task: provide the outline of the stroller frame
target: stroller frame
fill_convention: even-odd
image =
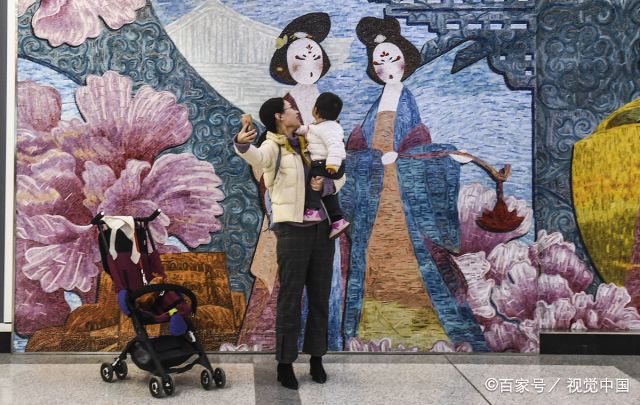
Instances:
[[[136,335],[125,347],[119,355],[110,363],[102,363],[100,370],[101,379],[106,382],[113,382],[113,374],[120,380],[126,378],[128,371],[126,360],[130,354],[133,362],[141,369],[151,372],[152,376],[149,382],[150,393],[155,397],[170,396],[174,393],[175,387],[171,374],[179,374],[190,370],[197,365],[204,367],[200,376],[200,381],[203,388],[208,390],[215,386],[221,389],[226,383],[226,377],[224,371],[220,368],[213,369],[200,343],[196,337],[196,332],[190,319],[185,319],[189,330],[182,336],[172,336],[164,335],[154,338],[149,337],[145,325],[162,323],[151,321],[145,321],[145,316],[136,305],[136,299],[148,293],[173,291],[182,297],[186,295],[191,302],[191,317],[195,316],[197,308],[197,298],[191,290],[179,285],[163,284],[148,284],[133,292],[128,290],[126,302]],[[105,232],[104,212],[100,212],[92,219],[91,224],[97,227],[99,234],[99,241],[101,248],[102,264],[105,271],[112,277],[106,257],[109,249]],[[154,252],[156,248],[148,224],[160,215],[161,211],[159,208],[148,217],[134,218],[137,233],[138,225],[148,237]],[[174,355],[183,360],[174,365],[176,359],[171,359],[168,365],[164,364],[157,346],[168,346],[175,345],[170,349]],[[143,363],[134,357],[134,351],[138,349],[145,350],[150,359]],[[186,362],[196,354],[197,359]],[[175,348],[176,343],[182,346]],[[184,353],[179,352],[184,349]]]

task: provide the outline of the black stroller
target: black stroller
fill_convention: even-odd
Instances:
[[[112,382],[114,373],[118,379],[125,379],[128,373],[126,360],[128,354],[138,367],[153,374],[149,383],[149,390],[154,397],[171,396],[174,391],[174,383],[170,374],[186,372],[198,364],[204,367],[200,376],[200,381],[203,388],[208,390],[214,386],[221,388],[226,384],[225,372],[220,368],[213,369],[196,336],[194,328],[190,318],[195,315],[197,307],[197,299],[192,291],[179,285],[169,284],[148,284],[155,276],[164,279],[165,273],[148,225],[162,212],[158,209],[147,218],[129,218],[135,226],[116,229],[114,238],[113,231],[107,223],[112,220],[125,217],[106,217],[102,211],[92,219],[91,224],[97,226],[99,233],[99,244],[103,268],[110,275],[116,290],[122,311],[129,316],[132,321],[136,335],[126,346],[120,355],[116,357],[112,363],[103,363],[99,371],[104,382]],[[150,338],[144,326],[169,322],[170,318],[177,314],[184,320],[185,330],[180,336],[168,335]],[[153,294],[151,306],[141,306],[137,300],[147,294]],[[189,304],[184,300],[185,296],[190,300]],[[189,361],[193,356],[197,356],[195,360]]]

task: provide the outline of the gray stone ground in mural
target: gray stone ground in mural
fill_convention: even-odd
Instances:
[[[637,404],[640,400],[640,365],[634,356],[580,356],[441,354],[330,354],[324,358],[329,380],[323,385],[314,383],[308,374],[308,356],[302,356],[294,366],[300,383],[300,391],[292,391],[278,386],[275,375],[275,362],[272,354],[218,354],[209,356],[213,363],[225,369],[228,383],[225,388],[206,391],[200,387],[198,369],[175,377],[176,389],[173,399],[184,403],[282,404],[334,404],[349,403],[372,404],[556,404]],[[61,403],[70,404],[157,403],[148,392],[149,375],[131,364],[127,379],[109,384],[101,381],[98,370],[101,362],[110,360],[113,355],[58,354],[54,355],[15,354],[0,356],[0,404],[44,404]]]

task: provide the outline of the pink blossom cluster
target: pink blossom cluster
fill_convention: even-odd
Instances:
[[[543,230],[538,233],[536,242],[529,246],[517,240],[505,242],[499,240],[500,236],[493,238],[494,245],[485,240],[474,248],[473,243],[467,243],[467,251],[474,251],[454,258],[464,275],[468,285],[467,299],[476,319],[483,329],[489,347],[494,351],[536,352],[539,348],[539,332],[544,329],[565,330],[613,330],[640,329],[640,315],[635,307],[629,305],[632,299],[625,287],[619,287],[612,283],[599,285],[595,297],[584,290],[593,282],[593,277],[585,263],[576,255],[574,243],[564,241],[563,236],[557,232],[549,234]],[[467,235],[474,233],[475,219],[486,209],[490,209],[493,203],[489,200],[482,205],[468,195],[478,195],[478,184],[461,189],[460,218],[466,222],[460,226],[467,231]],[[514,238],[528,232],[529,226],[518,230],[509,237]],[[519,215],[527,216],[526,205],[517,204]]]
[[[103,211],[108,215],[147,216],[159,207],[163,212],[151,225],[151,230],[162,251],[177,251],[174,247],[165,244],[170,234],[176,236],[187,246],[194,247],[211,241],[210,233],[219,231],[222,226],[217,217],[224,211],[219,203],[224,197],[218,186],[222,183],[210,163],[201,161],[190,153],[160,154],[163,150],[182,144],[190,137],[192,129],[186,107],[178,104],[173,94],[143,86],[132,96],[132,80],[110,71],[101,76],[89,76],[85,85],[76,91],[76,102],[83,119],[61,120],[61,99],[56,89],[31,82],[18,82],[18,114],[16,182],[16,263],[17,273],[16,304],[18,333],[29,334],[42,327],[60,323],[69,312],[62,290],[86,293],[93,289],[100,259],[96,230],[88,223],[97,212]]]
[[[65,43],[72,46],[77,46],[83,43],[89,38],[96,38],[101,34],[103,27],[101,20],[111,29],[120,29],[123,25],[133,22],[136,17],[136,10],[145,6],[147,0],[41,0],[40,5],[33,17],[32,22],[34,33],[37,37],[48,40],[52,47],[57,47]],[[29,7],[34,4],[36,0],[18,0],[18,16],[24,14]]]

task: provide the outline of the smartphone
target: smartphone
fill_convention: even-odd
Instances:
[[[241,117],[241,121],[242,127],[248,126],[247,127],[247,131],[250,131],[255,129],[255,127],[253,123],[253,120],[250,114],[242,114]]]

